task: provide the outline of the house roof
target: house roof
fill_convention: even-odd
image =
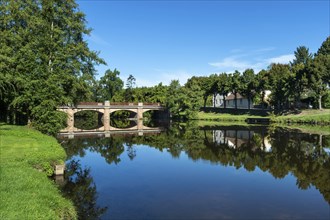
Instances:
[[[235,96],[232,92],[230,95],[226,97],[226,100],[234,100],[235,98]],[[242,94],[237,93],[237,97],[236,95],[237,99],[244,99],[246,98],[241,95]]]

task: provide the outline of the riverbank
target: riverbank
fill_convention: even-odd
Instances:
[[[66,156],[64,149],[58,144],[55,138],[44,135],[37,131],[26,127],[18,126],[0,125],[0,153],[1,176],[0,193],[0,219],[76,219],[77,215],[73,203],[67,199],[64,198],[55,183],[50,180],[47,175],[51,175],[52,171],[52,164],[64,163]]]
[[[199,111],[196,119],[203,120],[227,121],[244,122],[248,118],[270,118],[271,122],[280,123],[292,123],[307,124],[311,124],[330,125],[330,109],[316,110],[312,109],[310,110],[304,110],[299,113],[295,114],[292,113],[284,115],[276,115],[262,116],[246,114],[230,114],[226,113],[200,112]]]

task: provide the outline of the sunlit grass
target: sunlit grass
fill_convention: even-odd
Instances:
[[[309,123],[314,124],[312,123],[325,124],[329,124],[330,122],[330,109],[316,110],[312,110],[314,109],[310,110],[305,110],[298,114],[293,114],[278,116],[276,116],[273,120],[278,123],[288,122],[293,123]]]
[[[298,123],[321,124],[330,124],[330,109],[326,109],[322,110],[303,110],[301,113],[297,114],[280,115],[262,116],[246,114],[238,115],[234,114],[222,113],[212,113],[198,112],[197,118],[195,119],[204,120],[229,121],[238,121],[243,122],[248,118],[270,118],[272,122],[281,123]]]
[[[54,138],[42,134],[29,128],[16,126],[1,125],[0,128],[0,165],[1,163],[0,178],[1,183],[0,186],[0,219],[73,219],[77,217],[72,202],[62,197],[60,190],[57,187],[47,176],[46,172],[42,172],[45,164],[58,163],[64,160],[66,156],[64,151]]]
[[[225,113],[212,113],[198,112],[198,118],[196,119],[203,120],[210,120],[227,121],[239,121],[243,122],[248,118],[252,118],[250,117],[257,118],[268,118],[263,116],[247,115],[249,114],[236,115]]]

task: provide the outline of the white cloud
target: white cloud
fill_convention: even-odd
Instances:
[[[219,62],[209,63],[209,65],[210,65],[217,68],[218,69],[222,72],[232,72],[236,70],[240,71],[241,72],[249,68],[251,68],[255,70],[259,70],[262,69],[263,65],[263,62],[255,62],[253,63],[249,61],[243,60],[239,60],[238,58],[234,57],[228,57]]]
[[[253,52],[258,53],[272,51],[276,49],[275,47],[264,47],[266,48],[262,48],[254,50]]]
[[[243,69],[248,68],[252,65],[251,64],[245,61],[240,61],[233,57],[228,57],[219,62],[209,63],[209,65],[216,67],[220,69]]]
[[[264,59],[252,59],[248,60],[246,59],[244,54],[244,56],[233,56],[227,57],[218,62],[213,62],[207,63],[211,66],[215,67],[218,71],[222,72],[226,72],[228,73],[233,72],[237,70],[241,72],[249,68],[253,68],[255,72],[259,72],[261,69],[265,69],[266,68],[272,63],[277,63],[286,64],[293,60],[295,55],[291,54],[285,54],[287,55],[282,55],[275,57]],[[265,49],[261,49],[258,51],[262,50],[267,51],[267,48],[263,48]],[[269,51],[273,48],[268,48]]]
[[[92,34],[86,38],[89,38],[87,39],[94,43],[102,46],[111,46],[110,43],[94,33],[90,33]]]
[[[277,63],[286,64],[293,60],[295,58],[294,54],[289,54],[285,55],[282,55],[280,56],[267,59],[266,62],[269,64],[273,63]]]

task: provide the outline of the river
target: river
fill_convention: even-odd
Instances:
[[[227,219],[329,219],[330,189],[330,136],[310,134],[278,127],[256,126],[222,126],[200,127],[193,123],[174,124],[162,131],[147,133],[116,133],[106,136],[102,134],[77,135],[73,137],[59,136],[58,138],[68,155],[65,179],[61,184],[64,194],[74,201],[81,219]]]

